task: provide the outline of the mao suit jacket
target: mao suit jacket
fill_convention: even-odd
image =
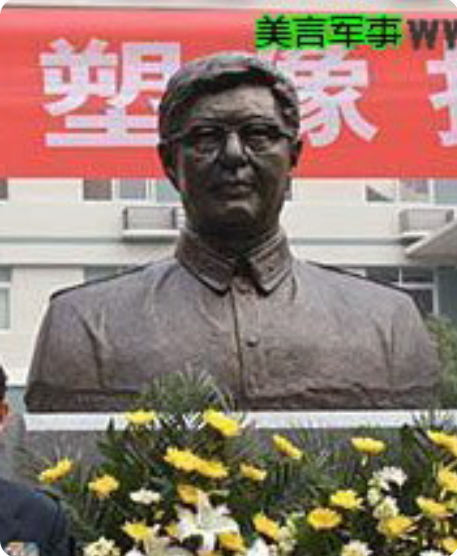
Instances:
[[[145,390],[155,376],[187,371],[211,373],[220,387],[230,389],[241,410],[286,410],[423,408],[433,405],[438,379],[438,366],[435,351],[416,307],[407,294],[362,278],[296,259],[291,254],[285,237],[280,233],[238,260],[212,249],[193,233],[183,232],[174,257],[147,265],[115,278],[67,290],[54,296],[37,341],[26,397],[28,411],[120,411],[128,408],[131,395]]]
[[[21,542],[37,544],[39,556],[73,556],[73,544],[69,534],[66,519],[62,510],[57,502],[44,493],[0,478],[0,544],[4,550],[9,543]]]

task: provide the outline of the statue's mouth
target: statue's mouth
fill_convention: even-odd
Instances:
[[[227,180],[219,181],[216,187],[214,188],[218,195],[222,197],[230,198],[248,195],[252,193],[255,189],[255,185],[248,181],[244,180],[232,179]]]

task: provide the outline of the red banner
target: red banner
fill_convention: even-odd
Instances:
[[[254,52],[255,20],[263,14],[257,11],[184,11],[57,9],[3,9],[0,19],[0,177],[111,177],[160,176],[161,169],[155,150],[157,142],[157,104],[169,76],[185,61],[214,51],[241,50]],[[368,47],[359,47],[353,50],[335,47],[325,51],[262,51],[257,54],[272,60],[295,80],[300,95],[302,132],[306,149],[296,175],[312,177],[341,176],[378,177],[444,177],[457,175],[457,50],[445,50],[441,45],[434,49],[413,49],[410,38],[406,38],[401,48],[376,51]],[[435,19],[453,18],[453,14],[440,14]],[[414,14],[402,14],[406,20]]]

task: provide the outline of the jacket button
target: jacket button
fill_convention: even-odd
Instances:
[[[246,342],[247,346],[252,347],[254,347],[258,345],[260,340],[258,336],[254,335],[247,337]]]

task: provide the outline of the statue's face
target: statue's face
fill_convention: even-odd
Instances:
[[[184,206],[192,229],[215,236],[229,234],[247,239],[262,235],[278,225],[278,220],[291,170],[297,159],[300,147],[284,120],[274,97],[267,87],[252,85],[241,85],[231,89],[201,97],[192,105],[182,121],[181,129],[172,145],[166,148],[173,148],[172,162],[167,169],[167,173],[181,193]]]

